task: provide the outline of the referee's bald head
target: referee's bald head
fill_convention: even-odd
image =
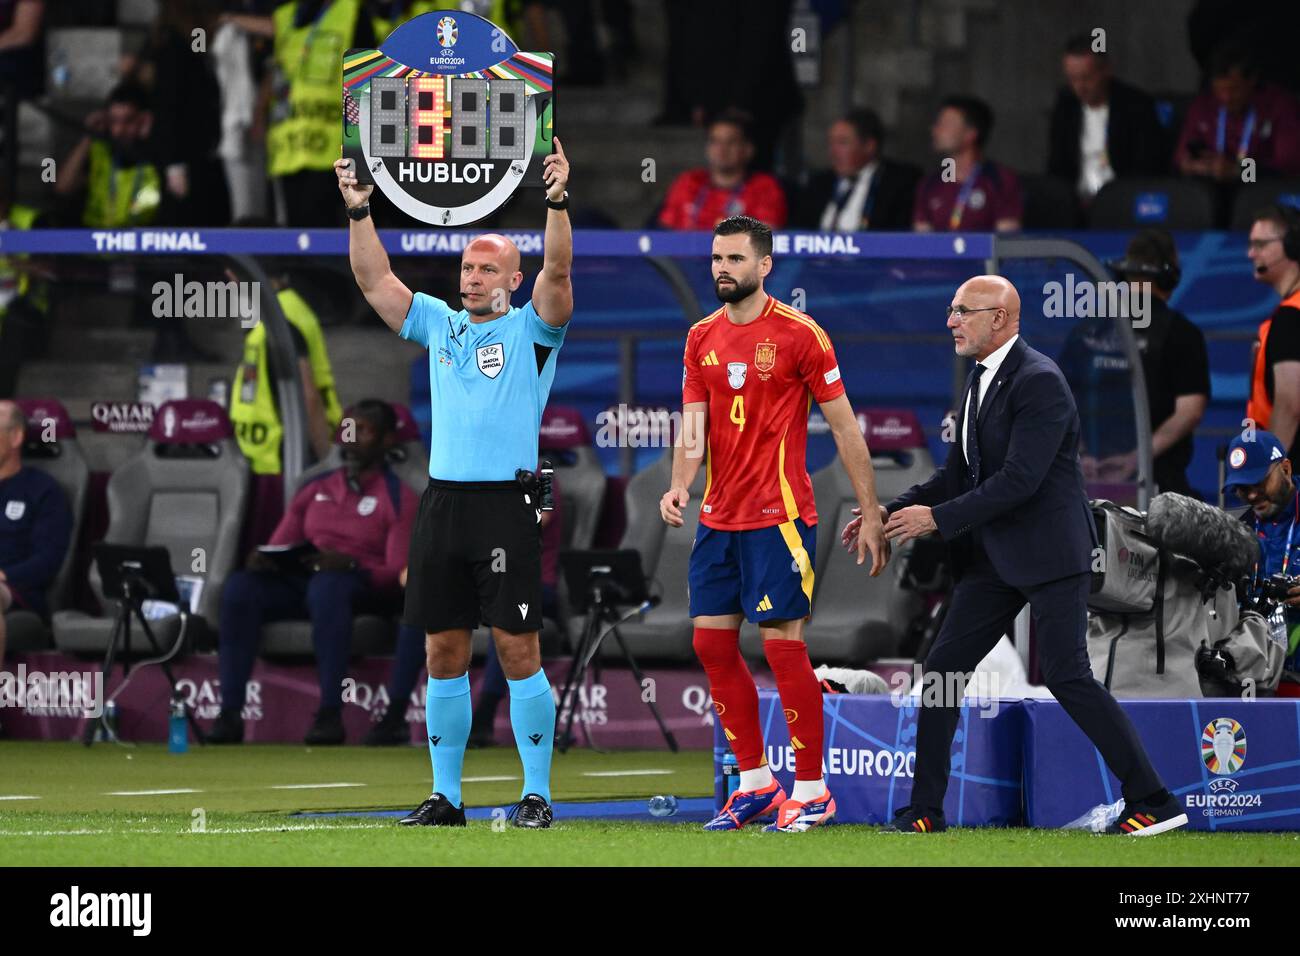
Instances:
[[[484,234],[474,238],[466,247],[462,258],[481,255],[497,257],[501,263],[502,267],[512,274],[520,270],[521,254],[516,244],[506,236],[499,234]]]

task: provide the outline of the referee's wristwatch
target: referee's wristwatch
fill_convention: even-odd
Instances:
[[[368,201],[358,206],[346,208],[346,213],[349,219],[356,221],[362,221],[370,215],[370,205]]]
[[[567,210],[569,205],[569,195],[567,189],[560,200],[556,201],[551,200],[548,195],[545,199],[546,206],[550,209],[563,210]]]

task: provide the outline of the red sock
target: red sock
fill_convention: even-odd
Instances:
[[[764,653],[775,677],[795,756],[796,780],[816,780],[822,778],[822,750],[824,731],[822,692],[808,657],[806,646],[802,641],[786,639],[770,639],[764,641]]]
[[[715,711],[723,726],[727,738],[741,771],[753,770],[765,765],[765,757],[758,714],[758,695],[753,679],[740,653],[737,628],[707,628],[695,627],[692,645],[708,677]]]

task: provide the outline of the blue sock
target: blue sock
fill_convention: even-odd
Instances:
[[[550,772],[556,714],[556,706],[545,671],[540,670],[524,680],[507,680],[510,696],[510,718],[524,773],[521,797],[529,793],[536,793],[550,802]]]
[[[426,723],[432,768],[433,790],[443,795],[456,807],[462,806],[461,781],[464,756],[472,719],[469,678],[466,674],[452,679],[428,679],[426,694]]]

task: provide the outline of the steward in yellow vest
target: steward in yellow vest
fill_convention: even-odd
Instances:
[[[281,472],[281,449],[283,433],[275,384],[269,371],[265,325],[261,321],[245,337],[243,359],[233,379],[230,400],[230,416],[239,443],[255,474],[277,474]],[[327,454],[342,416],[326,346],[318,318],[297,292],[285,286],[276,293],[279,304],[289,322],[299,346],[298,372],[302,383],[312,449],[319,459]]]

